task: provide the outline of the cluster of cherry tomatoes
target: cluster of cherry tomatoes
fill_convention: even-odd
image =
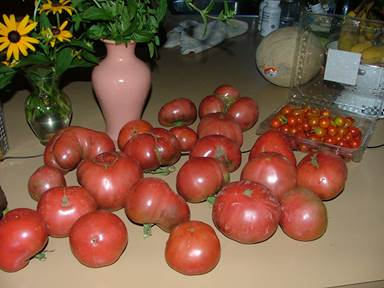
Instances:
[[[362,142],[362,132],[360,128],[356,126],[356,122],[354,118],[350,116],[337,115],[333,115],[329,109],[325,108],[316,108],[308,105],[304,106],[298,106],[291,104],[287,104],[280,109],[273,117],[270,121],[270,127],[275,128],[289,135],[294,136],[300,139],[307,139],[341,147],[356,149],[360,147]],[[307,148],[304,144],[299,144],[297,149],[304,150]]]

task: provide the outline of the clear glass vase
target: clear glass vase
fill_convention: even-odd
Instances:
[[[34,133],[44,146],[54,134],[63,128],[68,127],[70,124],[72,116],[72,106],[69,98],[59,87],[59,79],[52,69],[48,69],[43,67],[34,67],[31,69],[26,70],[26,76],[29,81],[31,88],[31,94],[26,98],[25,107],[25,113],[27,122]]]

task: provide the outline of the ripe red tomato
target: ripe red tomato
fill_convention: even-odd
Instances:
[[[44,248],[48,241],[48,234],[45,223],[40,214],[34,210],[27,208],[18,208],[8,212],[0,222],[0,269],[7,272],[15,272],[27,266],[31,258],[41,251]]]
[[[29,178],[28,183],[28,191],[32,199],[38,201],[43,193],[50,189],[54,187],[61,187],[66,186],[66,181],[62,171],[54,167],[44,165],[37,168]]]
[[[222,162],[229,172],[232,172],[236,170],[240,167],[242,158],[241,155],[240,147],[228,138],[222,135],[208,135],[198,140],[192,149],[189,155],[190,158],[199,157],[207,157],[214,158]]]
[[[268,188],[261,184],[256,182],[243,180],[226,184],[218,194],[213,205],[212,216],[214,222],[216,226],[223,234],[229,238],[244,244],[249,244],[261,242],[267,239],[273,235],[278,227],[280,216],[280,206],[276,197],[272,194]]]
[[[202,99],[199,105],[198,112],[200,120],[201,119],[205,116],[212,113],[223,112],[221,113],[225,112],[226,107],[223,101],[215,95],[208,95]]]
[[[296,158],[294,154],[293,150],[288,141],[286,137],[282,132],[274,130],[269,130],[258,137],[253,145],[249,154],[249,160],[255,157],[255,155],[261,152],[276,152],[281,154],[287,158],[296,167]]]
[[[167,127],[182,126],[187,126],[193,124],[197,117],[197,110],[195,105],[190,99],[184,98],[177,98],[165,104],[161,107],[158,113],[158,120],[160,124]]]
[[[209,225],[200,221],[188,221],[178,225],[172,229],[166,244],[165,253],[165,258],[168,265],[173,269],[180,273],[187,275],[199,275],[207,273],[214,269],[220,260],[221,250],[220,242],[213,228]]]
[[[306,155],[299,163],[297,167],[297,185],[309,189],[315,193],[323,200],[330,200],[340,194],[344,188],[347,178],[347,167],[344,161],[340,156],[328,151],[319,151],[319,152]]]
[[[183,198],[172,190],[166,182],[160,178],[148,177],[139,180],[132,186],[127,196],[125,206],[125,213],[130,220],[138,224],[144,224],[145,233],[144,234],[145,237],[150,235],[150,232],[145,231],[150,228],[154,223],[166,232],[170,232],[171,229],[178,224],[190,220],[190,212],[189,207]]]
[[[210,196],[211,196],[218,192],[223,185],[229,181],[229,174],[227,168],[217,159],[205,157],[195,157],[186,161],[180,169],[179,169],[176,180],[176,188],[178,193],[187,201],[192,203],[196,203],[204,201]]]
[[[98,210],[84,215],[77,220],[70,231],[69,240],[72,253],[77,258],[79,262],[86,266],[94,268],[102,267],[110,265],[114,263],[120,258],[128,243],[128,232],[124,223],[120,218],[111,212],[103,210]]]
[[[151,124],[145,120],[139,119],[137,120],[132,120],[126,123],[121,129],[119,133],[118,138],[117,140],[119,149],[122,150],[127,142],[135,135],[146,132],[152,129],[153,128]]]
[[[80,186],[71,186],[67,187],[56,187],[49,190],[43,194],[38,203],[37,210],[44,220],[47,226],[48,234],[53,237],[67,237],[73,224],[83,215],[96,210],[97,208],[97,203],[88,190]]]
[[[227,84],[222,84],[224,85],[220,85],[214,89],[213,94],[215,95],[223,101],[228,108],[232,103],[233,103],[240,97],[240,93],[238,89],[231,85]]]
[[[61,130],[54,136],[49,141],[45,148],[44,155],[44,161],[45,165],[54,167],[66,172],[75,169],[82,159],[90,159],[104,152],[110,152],[115,151],[115,145],[113,141],[106,133],[80,127],[71,126]]]
[[[137,160],[144,171],[154,170],[162,166],[167,166],[172,165],[178,161],[181,155],[181,149],[180,144],[175,135],[163,128],[154,128],[147,132],[135,135],[127,142],[122,151],[127,155]]]
[[[174,127],[169,130],[178,140],[180,144],[180,147],[181,151],[190,151],[196,142],[198,137],[196,132],[191,128],[186,126],[180,126],[178,127]]]
[[[243,142],[243,133],[239,125],[234,121],[232,117],[226,114],[220,113],[211,113],[202,118],[199,123],[197,129],[198,138],[202,138],[209,135],[222,135],[232,140],[233,140],[240,148]]]
[[[254,181],[264,185],[269,189],[270,189],[273,195],[280,199],[283,194],[296,186],[296,167],[285,157],[281,154],[274,152],[262,152],[257,154],[250,160],[244,166],[241,173],[241,179],[244,179]]]
[[[259,110],[257,102],[253,99],[249,97],[240,97],[228,108],[227,113],[228,115],[232,116],[235,121],[240,127],[242,131],[246,131],[253,127],[256,123],[258,119],[259,115]]]
[[[327,226],[327,212],[326,207],[319,197],[311,191],[302,187],[296,187],[283,195],[280,201],[281,209],[280,225],[283,231],[291,238],[302,241],[309,241],[314,240],[320,237],[325,233]]]
[[[124,207],[126,197],[130,188],[135,182],[143,177],[143,172],[138,162],[133,158],[122,153],[112,152],[107,152],[101,154],[90,160],[84,160],[79,166],[77,170],[77,178],[79,183],[88,190],[95,199],[100,209],[106,209],[114,211]]]

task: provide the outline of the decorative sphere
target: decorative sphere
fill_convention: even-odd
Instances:
[[[297,27],[284,27],[273,32],[264,38],[259,45],[256,51],[256,61],[257,67],[266,80],[276,85],[284,87],[292,87],[296,62],[296,56],[299,51],[300,44],[305,42],[305,49],[303,43],[300,56],[303,64],[302,71],[296,79],[298,85],[304,84],[317,75],[323,63],[325,53],[323,46],[315,34],[309,31],[302,30]]]

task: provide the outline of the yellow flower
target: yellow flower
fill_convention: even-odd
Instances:
[[[73,37],[72,33],[70,31],[66,30],[65,29],[68,23],[68,21],[66,21],[58,28],[54,27],[52,30],[52,38],[50,41],[51,46],[54,47],[57,39],[59,42],[69,41],[69,39]]]
[[[36,26],[38,22],[29,22],[29,16],[25,16],[20,22],[17,22],[13,14],[8,17],[7,15],[3,15],[3,19],[4,23],[0,23],[0,52],[7,48],[7,54],[6,59],[10,60],[12,56],[16,61],[19,60],[19,51],[22,55],[27,56],[28,54],[27,49],[29,48],[30,50],[35,51],[35,47],[31,44],[36,44],[40,42],[36,39],[28,36],[28,33],[32,31]]]
[[[71,5],[71,1],[69,0],[48,0],[47,2],[42,4],[41,8],[39,9],[40,13],[46,11],[47,15],[48,14],[51,12],[54,14],[58,13],[60,14],[64,11],[65,11],[70,15],[72,15],[72,11],[74,11],[74,9]]]

